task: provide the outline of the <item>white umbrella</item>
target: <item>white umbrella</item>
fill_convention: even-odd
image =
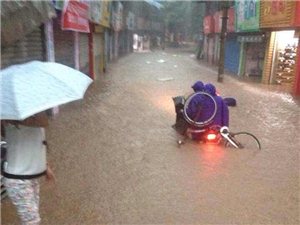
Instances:
[[[52,62],[47,62],[34,61],[19,65],[14,65],[0,71],[1,95],[0,94],[1,106],[1,120],[22,120],[37,113],[53,107],[83,98],[85,92],[92,81],[88,76],[77,70],[61,64]]]

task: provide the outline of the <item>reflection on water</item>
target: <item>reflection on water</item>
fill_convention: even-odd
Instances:
[[[223,170],[223,166],[224,160],[227,154],[225,149],[223,146],[211,144],[202,144],[201,147],[202,151],[199,151],[199,155],[200,165],[202,165],[202,176],[208,178],[212,176],[218,175]]]
[[[263,86],[265,85],[260,85],[261,89],[257,88],[258,84],[257,86],[246,85],[245,83],[241,83],[239,84],[241,87],[242,85],[244,90],[249,92],[255,95],[259,98],[266,97],[274,97],[279,99],[277,100],[281,100],[286,103],[295,104],[299,104],[299,99],[298,99],[294,97],[290,94],[288,89],[285,87],[280,86],[276,85],[271,85]],[[268,92],[271,91],[273,92]]]
[[[296,104],[296,100],[289,94],[285,93],[280,93],[279,95],[283,101],[290,103]]]

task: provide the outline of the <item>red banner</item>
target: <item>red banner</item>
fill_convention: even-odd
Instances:
[[[63,8],[62,17],[62,30],[69,30],[88,33],[90,32],[89,26],[88,15],[88,11],[89,7],[86,3],[73,0],[69,0],[71,1],[65,1],[64,10]]]
[[[214,16],[215,25],[214,23],[214,28],[216,33],[221,33],[222,17],[222,11],[218,11],[216,13],[215,11],[213,18]]]
[[[214,20],[212,16],[206,16],[204,19],[203,24],[203,28],[204,34],[206,34],[213,33],[214,31]]]
[[[235,30],[235,11],[233,7],[232,7],[228,9],[228,15],[227,28],[227,32],[234,32]]]
[[[233,9],[232,7],[228,9],[228,13],[227,28],[227,32],[234,32],[235,30],[235,14],[234,7]],[[218,11],[214,13],[215,28],[215,32],[217,33],[221,33],[222,22],[223,12],[224,11]]]

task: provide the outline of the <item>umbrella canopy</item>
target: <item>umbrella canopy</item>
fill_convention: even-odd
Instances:
[[[1,93],[0,97],[1,101],[1,120],[22,120],[37,113],[53,107],[83,98],[85,92],[92,81],[88,76],[77,70],[61,64],[52,62],[47,62],[34,61],[24,64],[11,66],[1,71],[0,84],[1,82]]]

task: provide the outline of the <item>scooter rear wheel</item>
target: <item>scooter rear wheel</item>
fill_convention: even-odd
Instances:
[[[188,97],[184,105],[183,113],[184,117],[188,123],[196,127],[201,128],[210,124],[214,118],[216,114],[217,110],[217,106],[216,102],[213,97],[209,94],[204,92],[196,92]],[[197,105],[199,108],[201,114],[201,110],[204,110],[209,113],[206,117],[201,119],[202,120],[196,120],[190,117],[187,112],[193,99],[197,97],[198,99],[199,97],[204,101],[199,102]]]

